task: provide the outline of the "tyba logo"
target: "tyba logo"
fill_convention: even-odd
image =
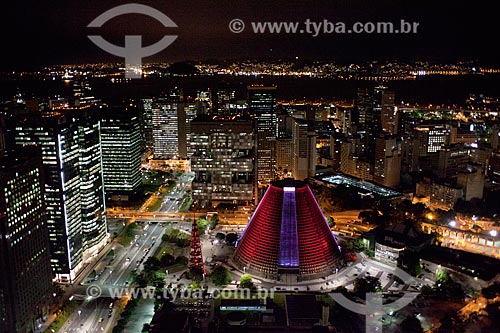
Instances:
[[[126,78],[141,78],[142,58],[150,56],[159,53],[173,43],[177,37],[176,35],[167,35],[157,42],[151,45],[144,47],[142,45],[142,36],[138,35],[125,35],[125,43],[124,47],[118,46],[110,43],[101,36],[97,35],[89,35],[88,37],[92,42],[105,51],[116,56],[125,58],[126,71],[125,74]],[[143,14],[154,18],[160,22],[164,27],[171,28],[177,26],[171,19],[161,12],[154,8],[145,5],[132,3],[115,7],[103,13],[92,21],[87,27],[100,27],[111,19],[124,14]]]

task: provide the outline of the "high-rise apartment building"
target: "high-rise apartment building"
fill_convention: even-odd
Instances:
[[[106,110],[101,119],[101,130],[102,160],[105,191],[107,195],[120,195],[123,200],[127,200],[129,195],[134,195],[139,189],[142,183],[141,166],[141,138],[139,115],[131,110],[121,108]]]
[[[52,274],[50,264],[49,240],[43,195],[42,169],[41,158],[37,149],[33,148],[29,149],[25,148],[14,152],[9,152],[7,156],[0,159],[0,332],[18,333],[33,332],[42,321],[49,309],[52,283]]]
[[[20,119],[13,124],[12,135],[17,146],[37,145],[41,148],[45,188],[44,192],[51,253],[51,263],[53,272],[58,280],[63,282],[72,281],[76,275],[83,267],[84,261],[105,245],[107,238],[107,227],[106,223],[100,133],[100,122],[96,117],[85,114],[72,115],[68,114],[43,117],[39,115],[34,115]]]
[[[251,119],[235,120],[215,120],[208,117],[199,117],[191,122],[191,145],[193,153],[191,160],[191,168],[195,175],[192,185],[192,195],[195,202],[201,206],[216,206],[221,203],[240,204],[248,204],[252,203],[254,192],[254,135]]]
[[[254,121],[256,149],[256,154],[255,158],[257,179],[259,184],[267,184],[275,178],[275,142],[277,135],[276,86],[248,86],[248,92],[249,114],[253,117]]]

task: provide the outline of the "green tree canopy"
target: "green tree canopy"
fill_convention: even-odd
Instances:
[[[231,273],[224,267],[219,265],[215,267],[210,276],[212,281],[215,285],[220,286],[229,284],[232,280],[232,276]]]
[[[243,288],[250,289],[254,287],[254,284],[252,279],[250,275],[248,274],[243,274],[240,279],[240,285],[239,283],[240,288]]]

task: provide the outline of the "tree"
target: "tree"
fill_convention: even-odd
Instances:
[[[228,233],[226,236],[226,243],[232,245],[238,240],[238,235],[235,233]]]
[[[194,281],[196,281],[198,282],[203,280],[204,274],[202,270],[200,268],[196,267],[192,267],[189,271],[189,278]]]
[[[381,292],[382,290],[380,281],[378,278],[370,276],[364,276],[366,277],[357,278],[354,282],[354,293],[359,297],[364,299],[365,298],[367,293]]]
[[[243,274],[240,279],[240,285],[239,283],[240,288],[250,289],[254,287],[254,284],[252,279],[250,275],[246,274]]]
[[[232,280],[232,276],[230,272],[224,267],[219,265],[215,267],[210,276],[212,281],[215,285],[220,286],[229,284]]]
[[[181,256],[183,255],[176,257],[176,262],[183,265],[187,265],[188,261],[188,258],[185,256]]]
[[[367,221],[371,221],[373,217],[373,211],[369,210],[365,210],[367,211],[361,211],[358,216],[358,219],[362,220],[363,222]]]
[[[445,269],[439,269],[436,273],[436,284],[443,284],[447,283],[449,278],[448,271]]]
[[[365,246],[362,237],[359,237],[353,241],[353,247],[354,251],[358,252],[358,253],[363,251],[365,248]]]
[[[329,215],[326,219],[330,228],[334,227],[337,224],[334,222],[334,218],[330,216]]]
[[[160,269],[161,267],[161,263],[159,259],[153,256],[150,256],[144,263],[144,271],[147,272],[154,272]]]
[[[198,231],[199,235],[201,235],[205,234],[206,228],[207,230],[208,222],[207,220],[203,218],[199,218],[197,221],[198,227]]]
[[[165,268],[166,267],[171,265],[174,264],[175,261],[175,257],[172,255],[167,253],[162,256],[160,260],[161,262],[161,266]]]
[[[402,262],[404,267],[406,267],[408,273],[412,275],[413,276],[417,276],[421,274],[423,270],[420,264],[420,259],[416,253],[408,251],[404,251],[402,254]]]
[[[211,218],[210,221],[210,228],[211,230],[215,229],[215,228],[219,221],[219,218],[218,214],[214,214]]]
[[[420,320],[415,316],[407,316],[401,323],[401,328],[402,332],[409,333],[422,333],[423,329]]]
[[[224,240],[226,236],[224,235],[226,234],[222,233],[218,232],[215,237],[216,239],[220,241]]]

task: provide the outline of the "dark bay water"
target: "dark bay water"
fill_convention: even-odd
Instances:
[[[131,81],[127,83],[111,83],[109,79],[94,79],[90,81],[94,91],[94,95],[110,103],[115,103],[128,98],[138,98],[158,95],[174,87],[182,87],[186,96],[195,96],[197,90],[205,90],[209,88],[213,91],[219,86],[227,84],[235,89],[237,93],[237,98],[245,99],[247,85],[254,83],[265,84],[274,84],[278,86],[278,99],[322,99],[329,100],[333,98],[349,100],[355,98],[357,89],[372,87],[377,83],[373,81],[326,79],[318,79],[283,77],[244,77],[222,76],[200,76],[192,77],[149,78]],[[425,104],[462,104],[471,93],[482,94],[492,97],[500,97],[500,75],[469,75],[465,76],[429,76],[407,81],[391,81],[383,83],[396,92],[396,101],[414,102]],[[24,78],[17,80],[4,79],[0,79],[0,99],[5,100],[11,99],[18,89],[24,94],[29,97],[67,96],[71,94],[71,84],[60,80]]]

